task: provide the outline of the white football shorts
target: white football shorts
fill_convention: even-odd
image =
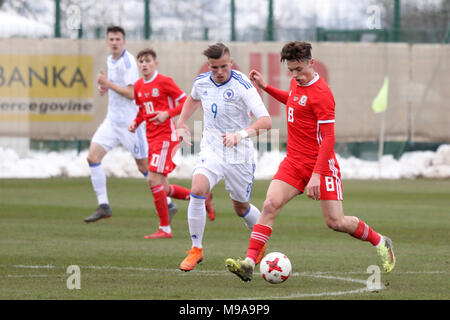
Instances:
[[[236,201],[245,203],[250,201],[254,178],[255,164],[249,163],[237,163],[239,164],[226,163],[210,152],[206,151],[201,151],[198,156],[196,165],[193,171],[193,175],[202,174],[208,178],[210,185],[210,190],[223,179],[225,180],[225,189],[229,194],[231,199]]]
[[[135,133],[130,132],[127,127],[122,127],[112,124],[109,120],[105,119],[97,129],[92,138],[92,141],[102,146],[107,152],[120,144],[132,154],[135,159],[143,159],[148,157],[148,147],[145,132],[145,126],[143,123],[137,128]]]

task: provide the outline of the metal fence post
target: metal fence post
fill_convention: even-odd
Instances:
[[[55,0],[55,18],[54,33],[54,37],[56,38],[60,38],[61,36],[61,28],[60,24],[61,18],[61,13],[60,0]]]

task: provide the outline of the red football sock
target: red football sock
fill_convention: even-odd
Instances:
[[[259,224],[255,224],[251,233],[250,240],[246,257],[251,259],[255,262],[261,250],[264,245],[268,240],[271,234],[272,230],[273,229],[268,226]]]
[[[352,236],[363,241],[367,241],[371,242],[374,246],[378,245],[382,237],[369,226],[361,220],[359,219],[358,225],[356,229],[353,234],[350,235]]]
[[[167,195],[168,196],[177,199],[186,200],[190,200],[190,193],[191,193],[190,189],[188,189],[178,185],[169,185],[169,191]]]
[[[168,226],[170,225],[169,221],[169,217],[167,199],[166,193],[162,184],[150,188],[153,195],[155,207],[159,217],[160,221],[160,226]]]

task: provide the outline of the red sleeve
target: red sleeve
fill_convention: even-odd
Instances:
[[[143,108],[142,104],[140,100],[137,92],[139,87],[139,83],[138,85],[139,79],[134,85],[134,91],[135,103],[138,107],[138,112],[135,119],[134,120],[138,126],[144,121],[143,112]]]
[[[135,119],[133,120],[135,121],[137,126],[139,126],[144,120],[144,116],[143,112],[144,108],[145,107],[139,106],[139,109]]]
[[[327,123],[319,123],[319,127],[321,138],[321,143],[319,148],[319,152],[313,172],[319,174],[323,171],[327,170],[329,167],[328,162],[333,156],[335,141],[335,129],[334,122],[329,122]]]
[[[321,89],[318,94],[317,99],[314,103],[313,109],[318,121],[318,133],[321,140],[319,152],[313,172],[318,173],[329,168],[328,160],[332,158],[333,156],[335,141],[335,101],[330,89],[326,86]]]
[[[267,85],[265,89],[263,90],[273,97],[279,101],[284,104],[288,104],[287,103],[289,96],[289,91],[284,91],[274,87],[270,85]]]
[[[166,82],[165,85],[165,90],[168,96],[169,96],[173,99],[174,103],[174,108],[173,108],[169,110],[169,114],[171,118],[176,116],[180,114],[183,106],[187,98],[185,93],[181,90],[172,78],[168,77]]]
[[[135,104],[138,106],[142,105],[141,104],[140,100],[139,99],[138,92],[139,84],[139,80],[135,82],[133,87],[134,91],[134,96]]]
[[[335,120],[335,101],[333,95],[329,89],[320,90],[318,96],[314,99],[314,103],[313,110],[319,122],[320,121],[328,121]]]
[[[175,100],[175,104],[176,103],[178,102],[178,105],[174,108],[170,110],[169,109],[169,114],[171,118],[176,116],[180,114],[184,105],[184,104],[187,99],[187,97],[183,92],[184,96],[182,96],[177,100]]]

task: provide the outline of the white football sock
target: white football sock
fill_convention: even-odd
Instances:
[[[381,244],[385,243],[384,242],[384,238],[380,233],[380,240],[378,244],[376,246],[377,249]]]
[[[250,206],[247,212],[241,217],[244,221],[245,224],[249,230],[252,230],[254,225],[256,224],[257,220],[260,215],[260,211],[254,206],[251,203]]]
[[[172,199],[169,197],[167,197],[167,202],[169,206],[172,202]]]
[[[255,261],[252,259],[247,257],[247,258],[244,259],[249,262],[252,267],[255,268]]]
[[[197,196],[191,193],[188,209],[188,219],[189,229],[192,241],[192,245],[198,248],[202,248],[202,242],[206,221],[206,212],[205,203],[206,197]]]
[[[101,163],[97,163],[99,164],[90,164],[89,166],[91,174],[91,180],[93,188],[96,193],[99,205],[102,204],[109,204],[107,193],[106,182],[106,176],[103,168]]]
[[[171,229],[170,225],[168,226],[159,226],[159,228],[163,230],[163,231],[167,233],[171,233]]]

